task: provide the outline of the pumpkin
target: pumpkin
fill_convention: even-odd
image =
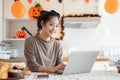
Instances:
[[[19,38],[25,38],[26,36],[26,32],[24,30],[20,30],[16,32],[16,37]]]
[[[26,11],[25,6],[19,1],[21,0],[15,0],[15,1],[12,6],[11,9],[12,15],[17,18],[20,18],[24,16]]]
[[[32,3],[32,0],[26,0],[30,3]]]
[[[115,13],[116,12],[117,12],[119,5],[119,4],[118,0],[106,0],[105,5],[104,7],[107,12],[111,14]]]
[[[37,20],[40,15],[40,13],[43,9],[41,5],[38,3],[37,4],[29,9],[29,13],[28,13],[31,20]]]
[[[89,0],[83,0],[87,3],[89,3]]]
[[[46,0],[48,2],[51,0]]]

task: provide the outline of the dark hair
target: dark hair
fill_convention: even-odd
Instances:
[[[38,17],[37,27],[38,25],[38,30],[41,30],[42,29],[41,22],[41,21],[45,22],[45,23],[51,19],[51,17],[55,17],[54,16],[58,18],[59,19],[60,18],[60,14],[53,10],[49,11],[46,11],[44,10],[39,13],[41,14],[39,18]]]

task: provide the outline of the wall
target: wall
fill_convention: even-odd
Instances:
[[[102,19],[101,26],[103,30],[104,28],[104,36],[103,37],[105,38],[101,39],[100,45],[102,48],[105,54],[105,55],[112,56],[116,56],[119,58],[114,57],[117,59],[119,59],[120,57],[120,36],[119,38],[120,30],[120,26],[119,28],[120,24],[120,21],[119,23],[120,19],[120,15],[119,17],[120,13],[120,9],[118,7],[118,11],[116,13],[112,14],[107,13],[104,8],[104,4],[106,0],[100,0],[100,14],[102,15]],[[120,3],[120,0],[118,0],[119,1]]]
[[[2,12],[3,9],[2,4],[2,0],[0,0],[0,43],[2,39],[2,26],[3,28],[2,23],[2,18],[3,20],[2,15],[3,10]]]

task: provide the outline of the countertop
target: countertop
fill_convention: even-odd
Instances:
[[[12,59],[0,59],[0,61],[11,62],[25,62],[25,58],[16,58]]]
[[[16,58],[12,59],[0,59],[0,61],[11,62],[25,62],[25,58]],[[96,58],[96,61],[109,61],[109,58]]]

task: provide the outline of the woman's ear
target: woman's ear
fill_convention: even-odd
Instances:
[[[45,22],[43,21],[41,21],[41,26],[44,27],[45,26]]]

